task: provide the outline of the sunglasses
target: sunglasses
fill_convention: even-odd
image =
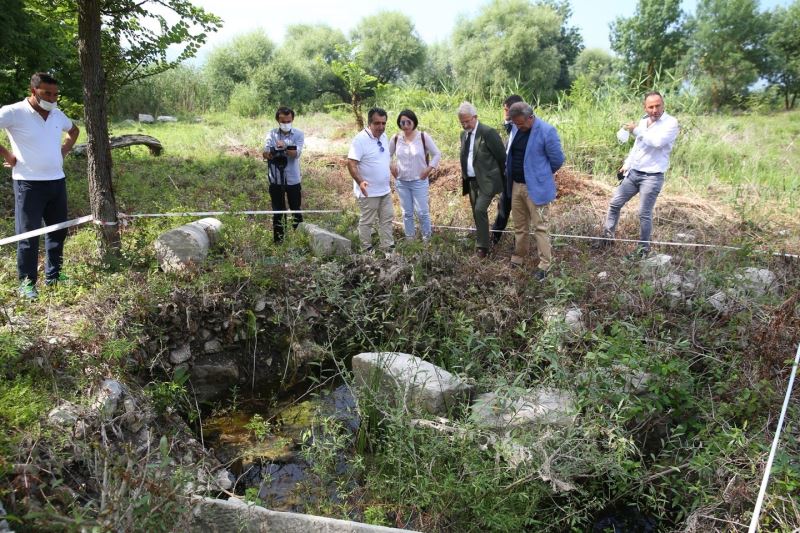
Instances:
[[[400,126],[404,126],[413,125],[413,122],[409,120],[402,120],[399,122]]]
[[[384,152],[385,150],[380,140],[377,140],[377,144],[380,150],[380,152]]]

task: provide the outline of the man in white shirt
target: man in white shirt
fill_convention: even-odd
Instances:
[[[662,95],[656,91],[645,94],[644,107],[646,114],[638,123],[634,121],[622,126],[635,137],[635,142],[619,172],[624,177],[612,197],[604,226],[603,237],[613,238],[622,207],[637,193],[641,194],[639,211],[640,227],[640,237],[638,246],[632,257],[644,257],[649,253],[652,230],[652,218],[654,206],[664,183],[664,174],[669,165],[669,156],[679,131],[678,120],[664,112],[664,101]],[[613,241],[597,241],[596,247],[603,248],[609,246]]]
[[[356,135],[352,142],[348,155],[348,170],[354,181],[354,191],[360,210],[358,230],[362,248],[366,251],[372,251],[372,234],[373,226],[377,220],[381,249],[388,252],[395,246],[392,234],[393,210],[390,185],[390,155],[387,137],[384,133],[387,121],[387,112],[380,108],[371,108],[368,113],[368,126]]]
[[[4,160],[4,166],[11,167],[15,197],[15,225],[17,234],[39,229],[43,221],[48,226],[67,220],[67,198],[63,160],[78,138],[79,130],[56,106],[59,93],[57,80],[45,73],[36,73],[31,77],[30,96],[20,102],[0,107],[0,128],[6,129],[11,145],[11,152],[0,144],[0,155]],[[17,242],[17,264],[20,283],[19,295],[34,300],[38,295],[36,288],[38,262],[39,238],[34,237]],[[50,285],[57,283],[61,277],[63,250],[67,229],[49,232],[45,237],[46,262],[45,271],[45,284]],[[67,132],[67,138],[62,145],[63,132]]]

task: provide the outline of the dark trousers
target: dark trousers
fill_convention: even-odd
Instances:
[[[286,193],[284,197],[283,186],[270,183],[269,188],[269,192],[271,200],[272,210],[279,211],[286,210],[286,200],[288,199],[289,210],[301,210],[301,184],[291,185],[286,185]],[[288,216],[284,214],[277,214],[273,216],[273,234],[274,242],[278,243],[283,241],[285,224]],[[293,222],[292,226],[296,229],[303,220],[302,214],[293,214]]]
[[[512,200],[510,195],[506,194],[505,190],[500,193],[496,218],[491,228],[492,230],[492,239],[496,244],[502,236],[501,232],[505,230],[507,226],[510,217]]]
[[[42,220],[46,226],[66,221],[67,217],[67,196],[65,179],[58,180],[38,181],[13,180],[15,199],[15,229],[18,234],[42,228]],[[35,284],[38,278],[37,274],[39,245],[39,236],[17,242],[17,267],[20,281],[26,279]],[[67,228],[45,234],[45,248],[46,256],[45,275],[48,280],[58,279],[62,264],[64,242],[67,235]]]

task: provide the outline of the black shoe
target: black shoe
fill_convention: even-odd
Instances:
[[[547,276],[547,272],[543,270],[539,269],[537,269],[533,274],[534,279],[539,282],[543,282],[546,278]]]
[[[476,256],[481,259],[483,259],[487,257],[488,253],[486,248],[478,247],[476,250]]]

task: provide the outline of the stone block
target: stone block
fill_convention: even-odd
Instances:
[[[390,397],[397,403],[415,411],[423,411],[431,414],[443,416],[455,407],[468,399],[471,387],[456,376],[439,367],[412,355],[398,352],[385,352],[381,353],[361,353],[353,358],[352,366],[357,389],[367,390],[379,397]]]
[[[313,254],[318,257],[335,256],[346,256],[352,254],[352,243],[349,239],[313,224],[303,222],[298,227],[309,236],[310,244]]]
[[[565,427],[572,424],[577,414],[577,409],[574,398],[569,392],[555,389],[547,389],[543,388],[528,391],[524,394],[507,394],[495,392],[482,394],[477,397],[472,405],[470,418],[479,426],[502,433],[512,432],[517,429],[533,427],[539,425],[553,425]]]
[[[158,261],[163,271],[168,272],[179,272],[195,268],[204,261],[211,246],[215,243],[222,225],[219,220],[212,218],[205,218],[162,233],[157,239],[154,244]]]

